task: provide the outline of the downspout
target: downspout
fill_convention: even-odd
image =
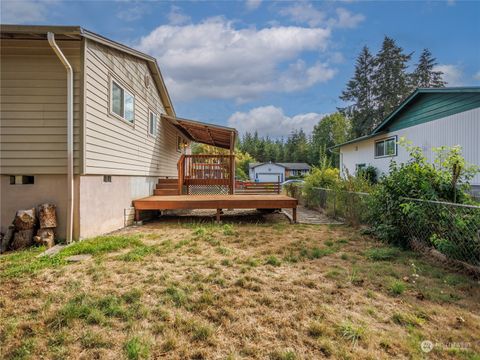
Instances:
[[[66,239],[67,243],[71,243],[73,236],[73,213],[74,191],[73,162],[73,69],[65,56],[55,41],[55,35],[51,32],[47,33],[48,42],[66,69],[67,73],[67,195],[67,224]]]

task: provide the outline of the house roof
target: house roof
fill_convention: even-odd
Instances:
[[[422,94],[429,94],[462,93],[462,94],[469,93],[480,93],[480,87],[448,87],[444,88],[418,88],[413,92],[396,108],[392,112],[369,134],[334,146],[329,149],[337,148],[345,145],[354,143],[365,140],[388,131],[388,127],[405,111],[407,107],[415,102]]]
[[[164,115],[162,117],[171,123],[188,138],[193,141],[210,145],[226,149],[230,149],[233,150],[237,135],[236,129],[219,125],[206,123],[193,120],[185,119]]]
[[[46,40],[48,31],[54,33],[57,40],[81,40],[81,38],[85,38],[119,50],[146,61],[151,72],[155,83],[160,95],[163,104],[168,115],[175,116],[174,108],[159,67],[155,58],[151,56],[114,41],[78,26],[50,26],[28,25],[6,25],[2,24],[0,27],[0,37],[3,39],[18,39],[41,40]]]
[[[312,168],[306,163],[272,163],[265,162],[261,163],[251,163],[249,164],[249,168],[254,168],[261,165],[267,164],[278,165],[283,167],[289,170],[309,170]]]

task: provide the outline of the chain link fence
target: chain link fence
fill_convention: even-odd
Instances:
[[[392,206],[390,211],[398,213],[400,230],[407,238],[412,248],[419,251],[426,252],[437,259],[468,271],[472,270],[478,276],[480,272],[480,206],[459,204],[446,202],[422,200],[409,198],[400,198],[400,205]],[[371,210],[371,197],[368,193],[341,191],[324,188],[314,188],[315,191],[309,193],[308,199],[302,198],[306,205],[320,210],[328,216],[341,220],[352,226],[369,225],[369,217]]]

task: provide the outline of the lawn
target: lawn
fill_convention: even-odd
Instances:
[[[0,257],[0,359],[75,358],[141,359],[146,358],[193,359],[315,359],[327,357],[343,359],[372,358],[445,358],[480,359],[480,287],[479,282],[438,267],[416,254],[383,245],[347,226],[270,224],[173,224],[158,222],[135,228],[127,228],[112,235],[88,240],[73,245],[52,258],[36,258],[39,248]],[[67,263],[66,257],[74,254],[92,254],[92,258],[78,263]],[[428,355],[420,349],[423,340],[433,341],[434,347]]]

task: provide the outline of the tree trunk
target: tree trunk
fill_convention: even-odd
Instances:
[[[23,230],[29,230],[34,228],[36,224],[36,219],[35,208],[31,208],[33,209],[23,210],[18,210],[14,219],[13,223],[15,226],[16,230],[20,231]]]
[[[38,213],[40,228],[56,228],[57,226],[56,211],[56,205],[46,203],[41,205],[38,208]]]
[[[5,235],[2,240],[1,244],[0,245],[0,253],[3,253],[8,249],[14,233],[15,227],[12,225],[10,225]]]
[[[33,243],[33,239],[34,229],[32,228],[33,229],[22,230],[15,232],[11,246],[12,249],[15,250],[22,249],[31,246]]]

